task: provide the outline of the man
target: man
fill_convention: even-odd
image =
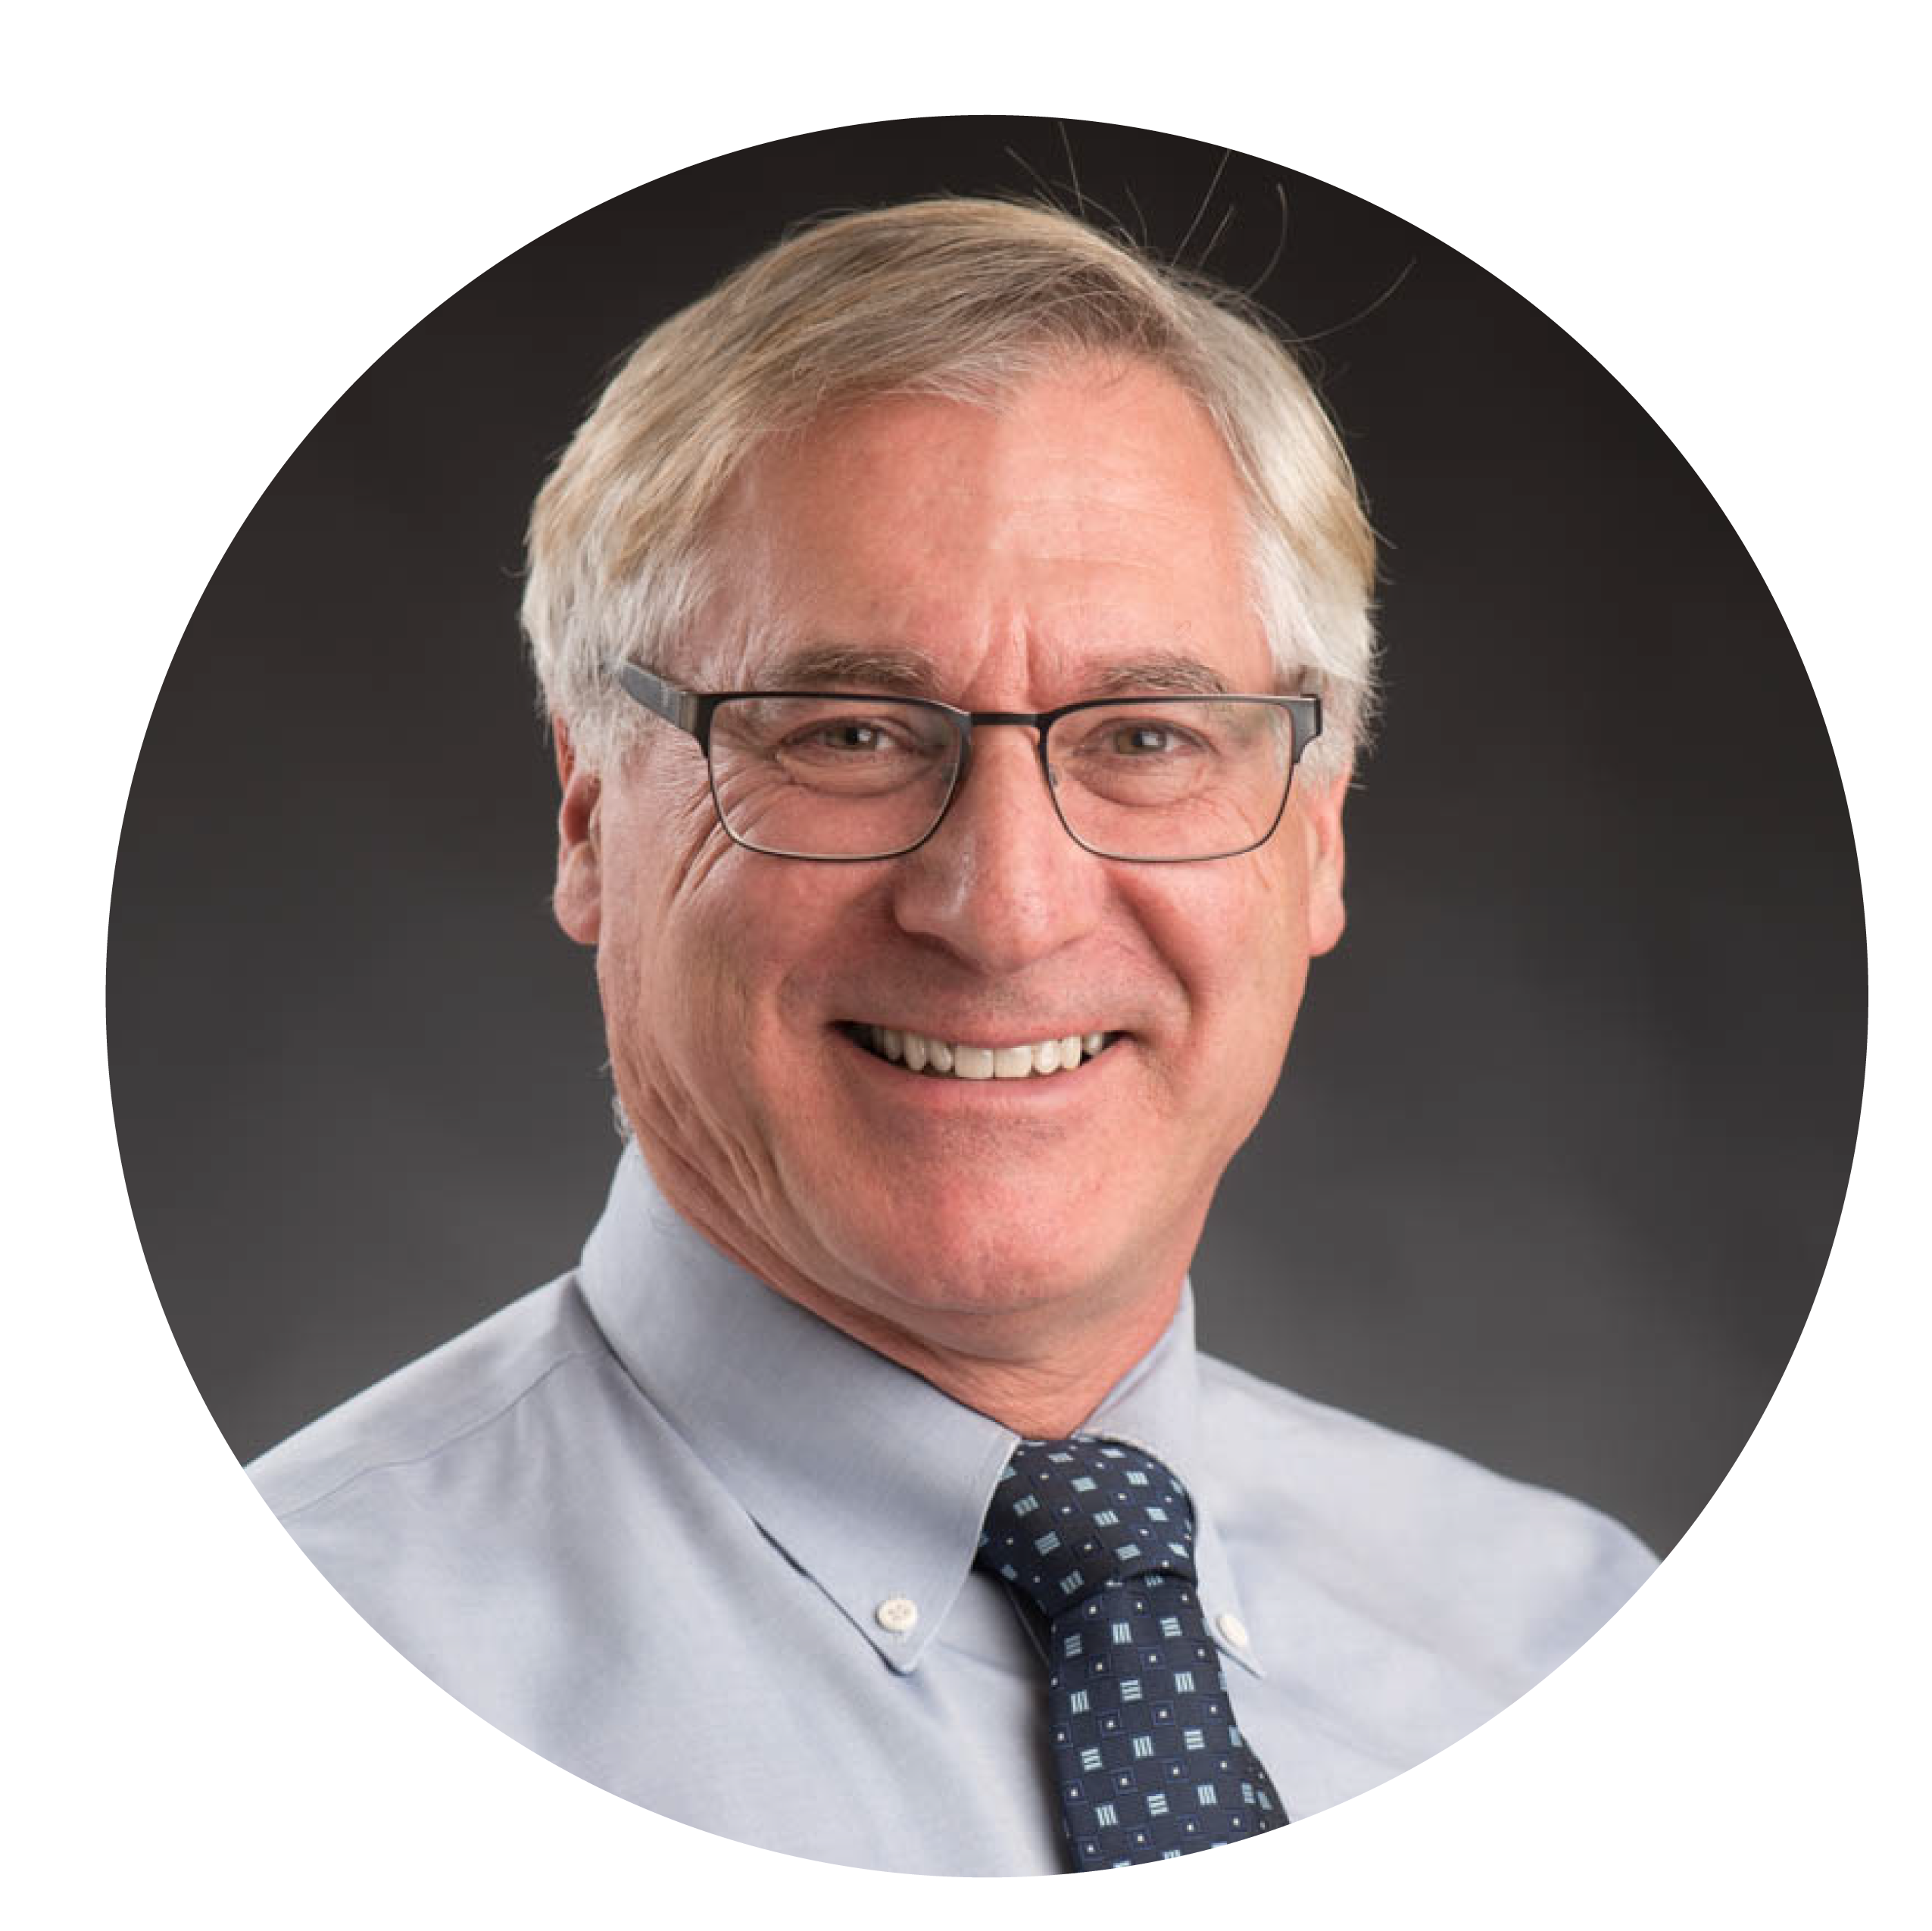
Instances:
[[[464,1703],[578,1775],[670,1816],[787,1852],[901,1870],[1021,1873],[1137,1863],[1261,1834],[1373,1785],[1482,1722],[1591,1634],[1649,1571],[1642,1547],[1596,1514],[1272,1388],[1194,1352],[1188,1268],[1216,1183],[1275,1087],[1312,959],[1343,931],[1343,800],[1370,702],[1372,544],[1344,455],[1300,372],[1240,307],[1048,211],[942,200],[829,222],[788,241],[645,339],[598,403],[538,501],[525,609],[562,778],[556,914],[595,955],[617,1099],[632,1141],[579,1267],[315,1424],[255,1465],[263,1491],[323,1571],[382,1634]]]

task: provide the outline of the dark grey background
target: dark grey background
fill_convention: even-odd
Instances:
[[[1834,1231],[1856,1133],[1865,1039],[1864,939],[1854,850],[1834,764],[1804,672],[1766,590],[1721,513],[1643,410],[1556,326],[1453,251],[1375,207],[1275,164],[1117,126],[974,117],[844,128],[744,151],[642,188],[567,223],[481,276],[397,344],[320,423],[272,483],[211,580],[165,682],[131,792],[112,908],[108,1017],[117,1124],[129,1192],[167,1316],[217,1421],[244,1457],[573,1259],[614,1159],[590,962],[548,920],[554,783],[514,626],[522,526],[535,487],[628,342],[801,217],[931,192],[1053,192],[1256,292],[1310,348],[1384,536],[1389,712],[1350,813],[1351,930],[1316,971],[1282,1093],[1225,1181],[1196,1271],[1205,1342],[1266,1375],[1598,1502],[1667,1549],[1707,1500],[1753,1427],[1796,1340]]]

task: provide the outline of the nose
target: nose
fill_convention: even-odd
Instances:
[[[974,738],[970,766],[943,822],[928,842],[896,863],[893,910],[903,931],[938,942],[963,961],[987,973],[1010,975],[1035,964],[1094,930],[1101,916],[1108,888],[1107,863],[1079,847],[1061,825],[1044,780],[1034,734],[1025,728],[982,725]]]

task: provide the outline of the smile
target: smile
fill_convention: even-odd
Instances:
[[[843,1029],[857,1043],[876,1056],[916,1073],[965,1080],[1016,1079],[1039,1077],[1072,1070],[1105,1050],[1119,1035],[1098,1031],[1050,1038],[1029,1043],[991,1047],[947,1041],[910,1031],[866,1023],[848,1025]]]

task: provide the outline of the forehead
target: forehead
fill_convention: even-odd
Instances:
[[[745,672],[801,649],[907,653],[938,666],[957,686],[1020,662],[1035,680],[1075,679],[1129,659],[1181,654],[1216,666],[1239,688],[1265,672],[1266,644],[1253,609],[1246,505],[1231,460],[1204,410],[1170,378],[1144,365],[1076,362],[1030,378],[991,406],[922,397],[884,399],[847,410],[757,451],[732,485],[713,533],[723,569],[710,631]]]

